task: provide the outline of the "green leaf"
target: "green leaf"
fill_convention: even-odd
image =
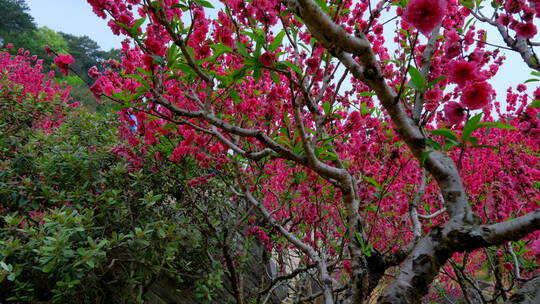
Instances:
[[[474,145],[474,147],[483,148],[495,149],[499,148],[497,146],[487,145]]]
[[[9,272],[11,272],[13,268],[12,265],[9,265],[2,261],[0,261],[0,267],[5,270]]]
[[[168,50],[167,57],[167,66],[170,67],[174,61],[175,61],[177,56],[178,48],[176,44],[172,44],[169,48]]]
[[[181,4],[173,4],[171,7],[172,9],[176,8],[180,8],[181,10],[185,12],[186,11],[190,8],[189,7],[185,5]]]
[[[271,52],[273,52],[277,50],[282,43],[283,39],[285,35],[285,31],[283,29],[281,32],[277,34],[268,49]]]
[[[129,33],[131,34],[131,30],[128,26],[123,23],[116,21],[115,23],[119,26],[123,28]]]
[[[139,27],[146,21],[146,17],[144,17],[139,19],[132,25],[131,29],[133,32],[137,30],[138,30]]]
[[[318,5],[326,14],[330,14],[331,12],[326,2],[326,0],[315,0],[315,1]]]
[[[369,108],[366,101],[361,104],[361,115],[364,116],[370,114],[372,114],[375,110],[375,108]]]
[[[464,6],[472,10],[473,8],[474,10],[474,2],[471,0],[461,0],[458,2]]]
[[[470,135],[477,129],[478,124],[482,118],[482,114],[481,113],[474,116],[467,121],[463,129],[462,135],[462,139],[463,143],[464,143],[469,140]]]
[[[449,129],[445,128],[440,128],[442,129],[431,130],[427,130],[432,134],[441,136],[457,141],[457,134],[453,131]]]
[[[278,85],[280,84],[280,80],[278,75],[273,71],[271,71],[270,74],[271,78],[273,79],[274,83]]]
[[[331,114],[331,112],[332,108],[330,102],[326,101],[323,104],[323,108],[325,115],[327,115]]]
[[[379,190],[381,187],[381,186],[374,178],[367,176],[363,176],[363,178],[366,182],[367,181],[372,184],[375,188]]]
[[[439,151],[443,149],[442,148],[441,145],[437,142],[430,138],[427,138],[426,140],[426,144],[432,148]]]
[[[414,85],[418,90],[423,91],[425,90],[426,86],[426,82],[425,78],[419,70],[412,66],[410,66],[409,71],[410,77],[411,75],[411,80]]]
[[[289,67],[295,71],[297,73],[301,75],[302,73],[302,69],[293,63],[288,61],[282,61],[284,62],[280,62],[282,63],[288,67]]]
[[[196,72],[186,63],[182,62],[177,64],[178,69],[180,69],[183,73],[187,75],[193,74]]]
[[[447,138],[444,144],[443,149],[443,150],[448,151],[452,148],[456,146],[459,146],[459,142],[456,140],[450,139],[452,138]]]
[[[253,76],[256,81],[259,81],[262,75],[262,69],[260,68],[255,68],[253,72]]]
[[[248,54],[244,45],[238,41],[237,40],[236,45],[237,49],[240,54],[244,57],[250,57],[250,55]]]
[[[356,94],[361,97],[371,96],[375,96],[377,94],[374,92],[363,92]]]
[[[535,107],[539,108],[540,106],[540,100],[536,100],[532,102],[529,106],[530,107]]]
[[[242,100],[239,95],[239,93],[235,90],[230,90],[230,95],[233,100],[235,104],[238,104],[242,102]]]
[[[487,122],[478,124],[478,128],[493,128],[511,130],[516,130],[516,128],[515,127],[505,123],[498,121],[500,122]]]
[[[44,273],[48,273],[52,271],[54,269],[54,265],[52,264],[49,264],[45,265],[42,269],[42,270]]]
[[[424,166],[425,164],[425,162],[429,156],[430,153],[434,151],[426,151],[422,153],[421,158],[421,166]]]
[[[443,75],[445,76],[441,76],[434,79],[429,82],[427,87],[430,88],[434,85],[448,77],[447,75]]]
[[[215,8],[210,2],[203,0],[195,0],[197,1],[195,2],[203,7],[211,8]]]

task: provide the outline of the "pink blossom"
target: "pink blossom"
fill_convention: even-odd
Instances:
[[[523,0],[507,0],[504,5],[504,8],[507,12],[512,13],[516,13],[520,12],[525,3],[525,1]]]
[[[497,19],[497,22],[505,26],[507,26],[513,21],[513,17],[511,15],[505,14],[500,14]]]
[[[403,14],[403,19],[416,28],[422,33],[427,36],[431,33],[436,26],[440,25],[447,11],[447,0],[411,0],[407,6]]]
[[[49,45],[45,45],[43,48],[45,52],[48,56],[53,56],[54,54],[54,52]]]
[[[345,273],[352,274],[352,264],[351,260],[344,260],[343,263],[343,269]]]
[[[516,33],[518,37],[520,37],[528,39],[533,38],[537,33],[537,27],[531,22],[527,22],[525,23],[518,23],[515,28]]]
[[[451,59],[461,54],[462,49],[461,42],[459,41],[454,41],[447,43],[445,46],[445,56],[449,59]]]
[[[517,89],[518,92],[525,92],[523,91],[527,90],[527,86],[524,84],[518,84]]]
[[[450,102],[445,105],[443,110],[446,120],[452,125],[456,125],[462,122],[465,117],[465,110],[462,105],[456,102]]]
[[[306,66],[307,66],[307,70],[305,70],[309,73],[315,73],[317,70],[319,66],[319,61],[316,59],[318,58],[310,57],[312,58],[308,58],[305,62]]]
[[[532,243],[531,247],[532,251],[535,255],[536,257],[540,257],[540,238],[538,238]]]
[[[533,95],[535,99],[535,100],[539,100],[540,98],[540,87],[537,87],[533,93]]]
[[[459,85],[460,86],[465,86],[467,83],[476,81],[479,77],[477,70],[478,69],[476,65],[470,62],[463,60],[453,61],[447,65],[447,69],[450,81]]]
[[[429,101],[435,101],[439,100],[442,96],[442,94],[441,90],[435,89],[433,90],[427,90],[425,93],[425,99]]]
[[[67,76],[69,72],[68,71],[69,65],[74,62],[74,58],[70,55],[66,54],[61,54],[54,58],[54,62],[63,74]]]
[[[149,54],[144,54],[142,58],[143,62],[146,66],[150,68],[154,66],[154,58]]]
[[[275,55],[269,52],[266,52],[259,57],[259,61],[263,66],[267,67],[271,67],[273,64],[275,60]]]
[[[492,86],[488,83],[484,81],[480,82],[473,83],[467,86],[463,91],[461,98],[461,103],[467,107],[472,110],[479,109],[489,104],[492,98],[493,91]]]
[[[96,78],[102,75],[101,74],[100,72],[99,72],[97,67],[96,66],[92,66],[88,71],[88,76],[92,78]]]
[[[159,56],[163,56],[165,54],[166,50],[163,45],[159,41],[152,37],[149,37],[144,40],[144,43],[147,49],[153,53]]]

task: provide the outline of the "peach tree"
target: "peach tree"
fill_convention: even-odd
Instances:
[[[535,77],[540,76],[540,66],[535,51],[537,30],[534,22],[540,14],[539,1],[383,0],[379,1],[321,0],[230,0],[209,2],[204,0],[88,0],[97,16],[107,19],[113,33],[127,37],[122,46],[122,60],[111,63],[103,74],[92,68],[89,74],[96,79],[91,91],[100,99],[108,98],[120,105],[120,118],[132,127],[123,129],[134,151],[156,147],[162,162],[177,163],[190,158],[209,173],[190,180],[193,187],[217,179],[229,186],[231,200],[252,204],[239,226],[261,241],[279,264],[280,274],[258,292],[263,294],[279,284],[307,273],[314,277],[319,291],[306,292],[298,301],[310,301],[319,297],[332,304],[349,292],[354,304],[374,300],[380,303],[419,303],[431,290],[463,296],[468,302],[486,303],[524,296],[517,288],[538,273],[540,213],[539,110],[540,91],[523,84],[508,89],[506,99],[499,97],[491,82],[505,61],[504,51],[518,54]],[[248,303],[237,262],[224,260],[237,303]],[[499,35],[506,45],[490,43],[491,35]],[[478,286],[487,282],[489,293]]]

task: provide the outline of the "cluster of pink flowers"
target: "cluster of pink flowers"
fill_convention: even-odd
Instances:
[[[73,63],[74,59],[71,55],[67,54],[60,54],[54,58],[54,62],[59,69],[63,74],[67,76],[69,73],[69,65]]]
[[[497,19],[497,22],[515,31],[517,36],[522,38],[529,39],[533,38],[538,32],[536,25],[533,22],[533,18],[540,15],[540,6],[538,1],[529,1],[531,5],[529,5],[523,0],[509,0],[504,3],[503,8],[506,12],[499,15]],[[514,15],[518,15],[519,20],[514,19]]]
[[[272,244],[271,240],[266,231],[264,231],[261,227],[257,226],[249,226],[247,229],[247,235],[248,237],[255,236],[260,241],[270,251],[272,250]]]
[[[14,98],[23,103],[26,97],[31,97],[35,99],[39,102],[49,102],[57,99],[67,104],[70,90],[70,87],[63,87],[53,82],[54,72],[52,71],[47,74],[42,73],[43,63],[41,59],[37,59],[35,55],[31,55],[30,52],[19,48],[17,56],[13,56],[6,52],[0,52],[0,80],[7,79],[10,86],[16,85],[21,86],[15,90],[12,86],[9,90],[2,90],[3,82],[0,86],[0,94],[14,94],[18,96],[10,96]],[[44,117],[42,117],[35,122],[35,127],[40,128],[46,131],[55,128],[62,122],[64,114],[62,109],[58,108],[58,113]],[[13,44],[7,44],[6,49],[13,48]]]
[[[423,35],[429,36],[435,27],[441,24],[444,17],[445,17],[447,9],[447,0],[411,0],[408,4],[403,14],[403,20],[404,20],[419,30]]]
[[[465,117],[465,108],[472,110],[481,109],[490,103],[493,98],[494,91],[491,85],[486,81],[484,76],[479,71],[479,66],[477,61],[466,61],[461,59],[452,61],[447,64],[448,81],[456,84],[461,91],[460,103],[454,102],[450,102],[446,104],[443,110],[447,119],[450,124],[459,124]]]

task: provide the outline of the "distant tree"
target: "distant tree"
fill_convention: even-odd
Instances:
[[[42,50],[45,45],[49,46],[55,50],[60,53],[64,53],[70,51],[71,47],[65,39],[63,35],[45,26],[37,29],[34,33],[34,37],[36,38],[35,43],[35,48],[41,50]]]
[[[36,25],[34,24],[33,17],[26,11],[30,10],[24,0],[0,0],[0,37],[5,43],[14,41],[21,32],[29,32],[36,29]]]
[[[100,51],[100,56],[103,58],[109,59],[120,60],[121,56],[120,51],[120,49],[113,48],[108,51]]]
[[[15,43],[17,48],[23,48],[27,50],[32,54],[37,55],[38,58],[43,59],[43,65],[46,70],[52,68],[53,61],[52,57],[45,52],[44,47],[47,45],[59,53],[67,53],[69,50],[68,43],[64,40],[63,36],[48,27],[44,26],[28,32],[24,32],[19,35],[19,37]]]

